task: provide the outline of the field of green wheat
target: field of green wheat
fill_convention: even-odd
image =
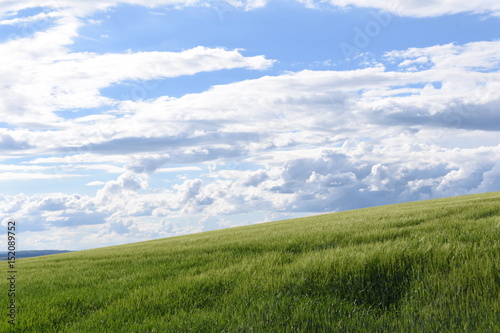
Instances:
[[[377,207],[228,229],[125,245],[17,260],[16,325],[8,324],[6,314],[0,325],[1,332],[228,332],[500,332],[500,192]],[[7,294],[2,291],[3,309],[7,314]],[[9,289],[5,278],[2,289]]]

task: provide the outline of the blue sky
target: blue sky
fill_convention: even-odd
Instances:
[[[0,4],[0,52],[5,63],[0,68],[0,219],[5,226],[12,218],[19,222],[20,249],[82,249],[113,245],[235,226],[378,205],[500,190],[500,96],[500,5],[494,0],[477,3],[461,0],[419,3],[402,0],[367,5],[364,0],[298,1],[217,1],[139,0],[77,1],[58,0]]]

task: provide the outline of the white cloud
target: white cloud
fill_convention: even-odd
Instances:
[[[375,135],[380,126],[393,125],[411,127],[422,137],[429,126],[456,129],[492,130],[497,123],[494,109],[499,102],[495,93],[500,87],[499,72],[483,73],[485,68],[493,69],[498,60],[493,56],[500,42],[482,42],[458,46],[450,45],[388,53],[387,58],[391,61],[409,62],[413,59],[429,58],[433,65],[428,69],[415,72],[390,72],[379,66],[362,70],[341,72],[329,71],[304,71],[214,87],[203,93],[186,95],[180,98],[160,98],[148,101],[123,102],[120,108],[127,113],[127,117],[109,115],[96,122],[79,120],[68,122],[67,130],[22,133],[27,144],[47,147],[70,142],[72,147],[63,148],[66,158],[36,159],[35,163],[52,161],[67,163],[99,160],[103,162],[114,160],[119,163],[128,163],[119,154],[136,154],[139,161],[146,161],[143,155],[152,152],[165,155],[158,166],[168,161],[175,163],[205,161],[275,148],[283,148],[305,144],[322,145],[343,143],[348,136],[346,131],[356,130],[357,135]],[[480,72],[466,60],[474,58]],[[110,152],[119,155],[112,158],[99,155]],[[376,127],[359,127],[361,121]],[[4,135],[14,137],[9,130]],[[428,137],[426,143],[437,139]]]
[[[21,10],[28,8],[44,8],[53,10],[53,12],[36,14],[30,17],[19,19],[4,20],[6,24],[12,24],[26,22],[31,22],[43,19],[47,17],[57,17],[59,12],[66,12],[77,17],[83,17],[88,16],[98,11],[104,11],[121,4],[139,5],[149,8],[167,7],[178,8],[193,6],[208,6],[216,9],[220,9],[221,5],[233,9],[255,10],[266,5],[267,0],[228,0],[216,1],[194,0],[98,0],[27,0],[22,2],[14,1],[2,1],[0,4],[0,16],[7,14],[14,14]]]
[[[100,186],[105,185],[105,182],[99,181],[93,181],[86,184],[88,186]]]
[[[328,3],[341,8],[348,8],[352,6],[370,8],[375,8],[401,16],[422,17],[431,17],[461,13],[467,13],[484,14],[500,16],[500,3],[495,0],[474,1],[460,0],[450,0],[446,1],[432,0],[423,1],[415,0],[399,0],[383,1],[361,0],[329,0]],[[318,7],[323,1],[307,0],[298,0],[313,8]]]
[[[67,109],[100,107],[104,105],[113,105],[117,102],[102,96],[99,90],[127,79],[134,80],[150,80],[183,75],[190,75],[200,72],[234,68],[265,69],[273,63],[262,56],[245,57],[237,50],[212,49],[199,47],[178,53],[170,52],[142,52],[127,54],[110,54],[102,55],[86,53],[65,53],[56,55],[48,62],[37,59],[27,59],[17,55],[9,55],[11,65],[0,72],[0,77],[10,84],[4,87],[5,93],[0,100],[1,107],[0,112],[9,110],[9,118],[5,113],[4,118],[14,124],[19,123],[27,126],[37,122],[36,117],[41,117],[39,122],[46,125],[61,123],[62,119],[57,117],[53,112]],[[11,49],[19,46],[0,44],[0,54],[12,53]],[[140,98],[146,98],[148,94],[148,86],[144,85]],[[47,45],[40,45],[40,50]],[[26,94],[27,90],[34,93]]]
[[[498,61],[494,56],[500,42],[482,42],[460,46],[450,45],[388,53],[388,60],[407,64],[413,59],[429,58],[433,66],[416,72],[390,72],[379,66],[362,70],[341,72],[329,71],[304,71],[214,87],[203,93],[186,95],[180,98],[162,98],[146,101],[125,101],[118,108],[128,114],[124,117],[108,115],[99,119],[89,118],[65,122],[61,131],[31,131],[22,133],[24,145],[59,148],[68,155],[64,158],[36,159],[34,163],[49,162],[76,163],[98,159],[102,162],[114,160],[119,163],[127,163],[119,154],[138,154],[139,161],[146,160],[140,155],[152,152],[165,155],[163,162],[184,162],[204,161],[274,148],[282,148],[304,144],[340,144],[345,142],[347,130],[372,135],[380,125],[399,125],[419,127],[421,135],[430,126],[446,128],[453,127],[468,129],[489,130],[497,124],[494,109],[499,101],[495,93],[500,86],[499,72],[484,73],[485,68],[494,69]],[[7,130],[3,136],[13,142],[19,142],[21,135]],[[359,129],[359,119],[374,125],[373,132],[369,127]],[[113,152],[119,155],[110,159],[99,154]],[[474,68],[466,59],[475,59]],[[59,147],[64,142],[67,147]]]
[[[500,61],[498,54],[500,48],[500,44],[497,40],[492,42],[486,41],[469,43],[464,45],[458,45],[452,44],[440,45],[424,48],[412,48],[401,51],[392,51],[385,54],[388,58],[394,60],[403,59],[405,60],[398,65],[403,67],[411,64],[432,62],[435,67],[441,69],[470,69],[478,71],[485,71],[500,68]]]
[[[52,12],[44,13],[40,13],[32,16],[17,18],[2,20],[0,20],[0,25],[11,25],[22,24],[26,24],[42,20],[61,17],[63,15],[60,13],[56,12]]]
[[[44,7],[45,11],[32,16],[1,20],[0,24],[33,24],[0,45],[0,58],[10,66],[3,66],[0,70],[0,88],[4,92],[0,98],[0,116],[11,124],[17,124],[28,128],[39,127],[59,128],[68,124],[54,112],[70,109],[101,107],[105,105],[115,105],[116,101],[101,95],[100,90],[125,80],[151,80],[225,69],[244,68],[255,70],[262,70],[271,67],[274,61],[261,56],[244,57],[239,50],[228,50],[221,48],[208,48],[200,46],[180,52],[131,52],[123,54],[99,54],[88,52],[71,52],[70,46],[78,35],[78,30],[86,24],[84,17],[97,11],[109,8],[119,3],[134,3],[152,7],[173,4],[193,5],[198,2],[172,1],[104,1],[60,1],[25,2],[19,3],[3,2],[0,6],[0,14],[10,14],[22,9]],[[53,27],[43,29],[35,23],[44,19],[53,19]],[[148,98],[148,84],[142,84],[140,98]]]

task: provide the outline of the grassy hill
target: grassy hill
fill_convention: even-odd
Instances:
[[[228,229],[112,247],[18,260],[18,264],[16,332],[347,332],[500,332],[500,192],[378,207]],[[2,316],[0,332],[10,332],[6,316]],[[7,295],[2,290],[2,306],[6,313]]]

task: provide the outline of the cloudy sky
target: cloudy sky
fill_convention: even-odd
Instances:
[[[269,221],[379,205],[500,190],[500,2],[460,0],[441,1],[295,0],[202,1],[196,0],[32,0],[18,1],[0,0],[0,220],[4,227],[10,219],[18,220],[18,249],[87,249]]]

